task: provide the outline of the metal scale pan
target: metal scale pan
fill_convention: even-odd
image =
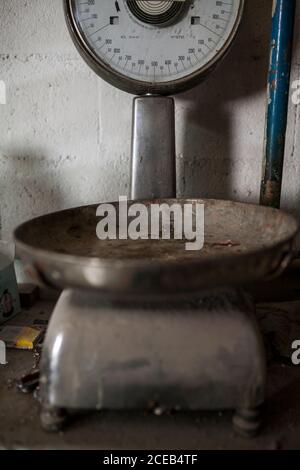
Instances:
[[[202,290],[228,285],[234,285],[275,275],[285,268],[292,254],[293,241],[297,231],[297,224],[293,217],[281,211],[254,205],[217,200],[154,200],[153,202],[171,205],[175,202],[179,204],[201,202],[205,203],[205,245],[201,251],[187,251],[184,246],[185,240],[116,240],[102,241],[97,238],[96,227],[100,219],[96,214],[97,206],[80,207],[40,217],[24,224],[17,229],[15,236],[19,253],[25,261],[31,273],[43,284],[60,288],[72,288],[93,289],[99,292],[119,296],[131,294],[135,296],[197,293]],[[151,201],[146,201],[146,205],[150,205]]]
[[[234,409],[233,427],[242,435],[253,436],[261,426],[261,407],[265,399],[266,374],[263,344],[255,317],[255,307],[247,296],[233,285],[275,275],[285,268],[292,255],[294,239],[299,228],[293,217],[281,211],[257,206],[218,200],[198,200],[205,203],[205,245],[201,251],[185,251],[184,241],[166,240],[121,240],[101,241],[96,237],[97,206],[81,207],[44,216],[23,224],[15,233],[18,251],[32,276],[48,286],[64,288],[53,314],[47,333],[41,364],[42,425],[48,431],[58,431],[67,423],[69,411],[89,409],[100,410],[148,409],[150,403],[169,409],[207,410]],[[171,204],[176,201],[167,199],[158,201]],[[182,204],[195,200],[177,200]]]

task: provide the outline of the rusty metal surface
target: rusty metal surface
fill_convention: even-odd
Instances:
[[[225,285],[232,285],[275,275],[285,268],[292,254],[294,238],[298,230],[297,223],[293,217],[281,211],[274,209],[253,205],[214,200],[179,200],[144,201],[149,206],[152,202],[169,203],[203,202],[205,206],[205,247],[200,251],[187,252],[184,248],[185,240],[141,240],[137,241],[125,240],[101,241],[96,237],[96,227],[99,220],[96,216],[97,205],[83,207],[60,212],[38,218],[24,224],[16,230],[15,237],[18,251],[32,277],[44,284],[55,287],[76,287],[96,289],[109,294],[159,294],[194,293],[203,289]]]

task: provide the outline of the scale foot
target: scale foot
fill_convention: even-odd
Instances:
[[[65,409],[51,406],[43,406],[40,416],[41,423],[42,427],[46,432],[50,432],[54,433],[59,432],[65,427],[68,418],[67,413]]]
[[[251,437],[255,437],[259,432],[262,423],[261,416],[261,408],[243,408],[236,411],[233,418],[233,422],[234,430],[240,435],[247,438]]]

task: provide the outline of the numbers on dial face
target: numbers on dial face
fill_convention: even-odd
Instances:
[[[227,0],[223,1],[209,0],[189,0],[183,2],[182,11],[174,20],[165,24],[152,24],[143,20],[135,14],[135,9],[127,2],[135,0],[73,0],[73,14],[84,41],[95,56],[117,73],[129,78],[147,83],[165,83],[184,78],[205,68],[226,46],[237,23],[241,6],[241,0]],[[174,3],[163,1],[148,1],[134,2],[137,8],[141,8],[141,15],[159,11],[166,12],[165,3]]]

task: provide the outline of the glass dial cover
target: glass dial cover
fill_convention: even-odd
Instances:
[[[151,93],[170,94],[190,88],[206,76],[225,54],[236,35],[242,16],[244,0],[228,0],[224,1],[208,0],[64,0],[67,20],[73,39],[81,55],[96,72],[100,76],[112,84],[126,91],[137,94]]]

